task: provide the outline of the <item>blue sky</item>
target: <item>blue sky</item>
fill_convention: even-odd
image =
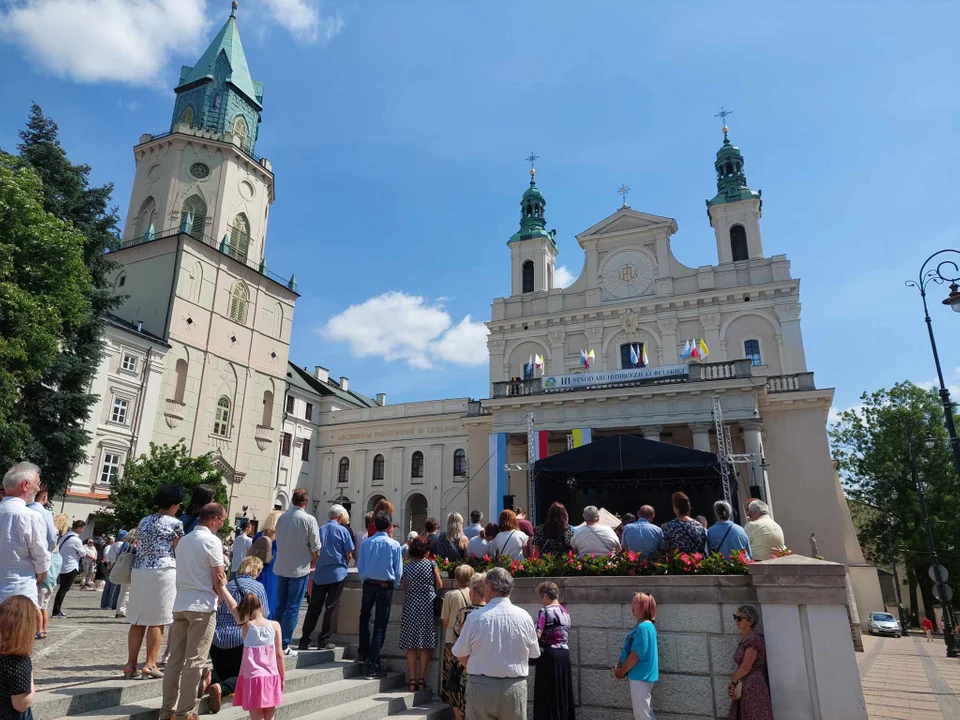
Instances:
[[[583,256],[573,237],[618,208],[617,187],[626,182],[632,208],[678,219],[673,251],[688,266],[715,262],[715,244],[703,201],[715,193],[712,160],[722,138],[714,114],[722,104],[733,109],[731,137],[744,153],[750,186],[764,191],[762,234],[766,254],[786,253],[800,282],[807,359],[820,387],[837,387],[836,407],[852,406],[862,390],[935,378],[917,294],[903,285],[933,250],[960,246],[957,206],[960,154],[958,82],[960,5],[944,3],[733,3],[360,1],[242,0],[238,18],[252,75],[266,84],[258,153],[273,160],[278,198],[271,211],[267,253],[271,270],[298,276],[300,290],[291,357],[302,365],[322,364],[364,393],[386,392],[390,401],[487,394],[487,366],[476,323],[489,319],[491,298],[510,293],[507,239],[517,227],[530,150],[538,152],[538,183],[547,198],[547,226],[558,229],[559,263],[579,275]],[[60,124],[62,140],[73,161],[91,163],[96,182],[115,181],[115,200],[125,216],[133,172],[132,148],[141,134],[168,127],[179,64],[192,64],[229,13],[229,3],[193,0],[0,0],[0,147],[11,149],[33,99]],[[960,317],[938,303],[946,293],[933,289],[933,316],[949,381],[960,385]]]

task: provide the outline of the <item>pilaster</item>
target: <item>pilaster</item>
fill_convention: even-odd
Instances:
[[[693,438],[694,449],[705,452],[712,452],[709,432],[713,426],[708,423],[699,423],[689,425]]]

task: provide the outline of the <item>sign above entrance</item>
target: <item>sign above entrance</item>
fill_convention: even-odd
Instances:
[[[656,367],[635,368],[604,372],[580,373],[568,375],[546,376],[542,378],[542,389],[547,392],[635,382],[645,380],[688,377],[689,373],[689,364],[679,364]]]

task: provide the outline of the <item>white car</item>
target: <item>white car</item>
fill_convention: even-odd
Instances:
[[[873,612],[870,617],[868,627],[870,635],[891,635],[899,639],[902,634],[902,629],[900,624],[892,614],[884,612]]]

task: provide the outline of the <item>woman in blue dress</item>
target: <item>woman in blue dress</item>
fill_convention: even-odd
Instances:
[[[275,510],[270,513],[265,520],[260,530],[255,536],[248,555],[258,557],[263,563],[263,569],[258,579],[264,587],[271,614],[270,619],[274,620],[278,605],[277,600],[277,578],[273,571],[274,560],[276,555],[276,543],[274,539],[278,519],[283,515],[281,511]]]

